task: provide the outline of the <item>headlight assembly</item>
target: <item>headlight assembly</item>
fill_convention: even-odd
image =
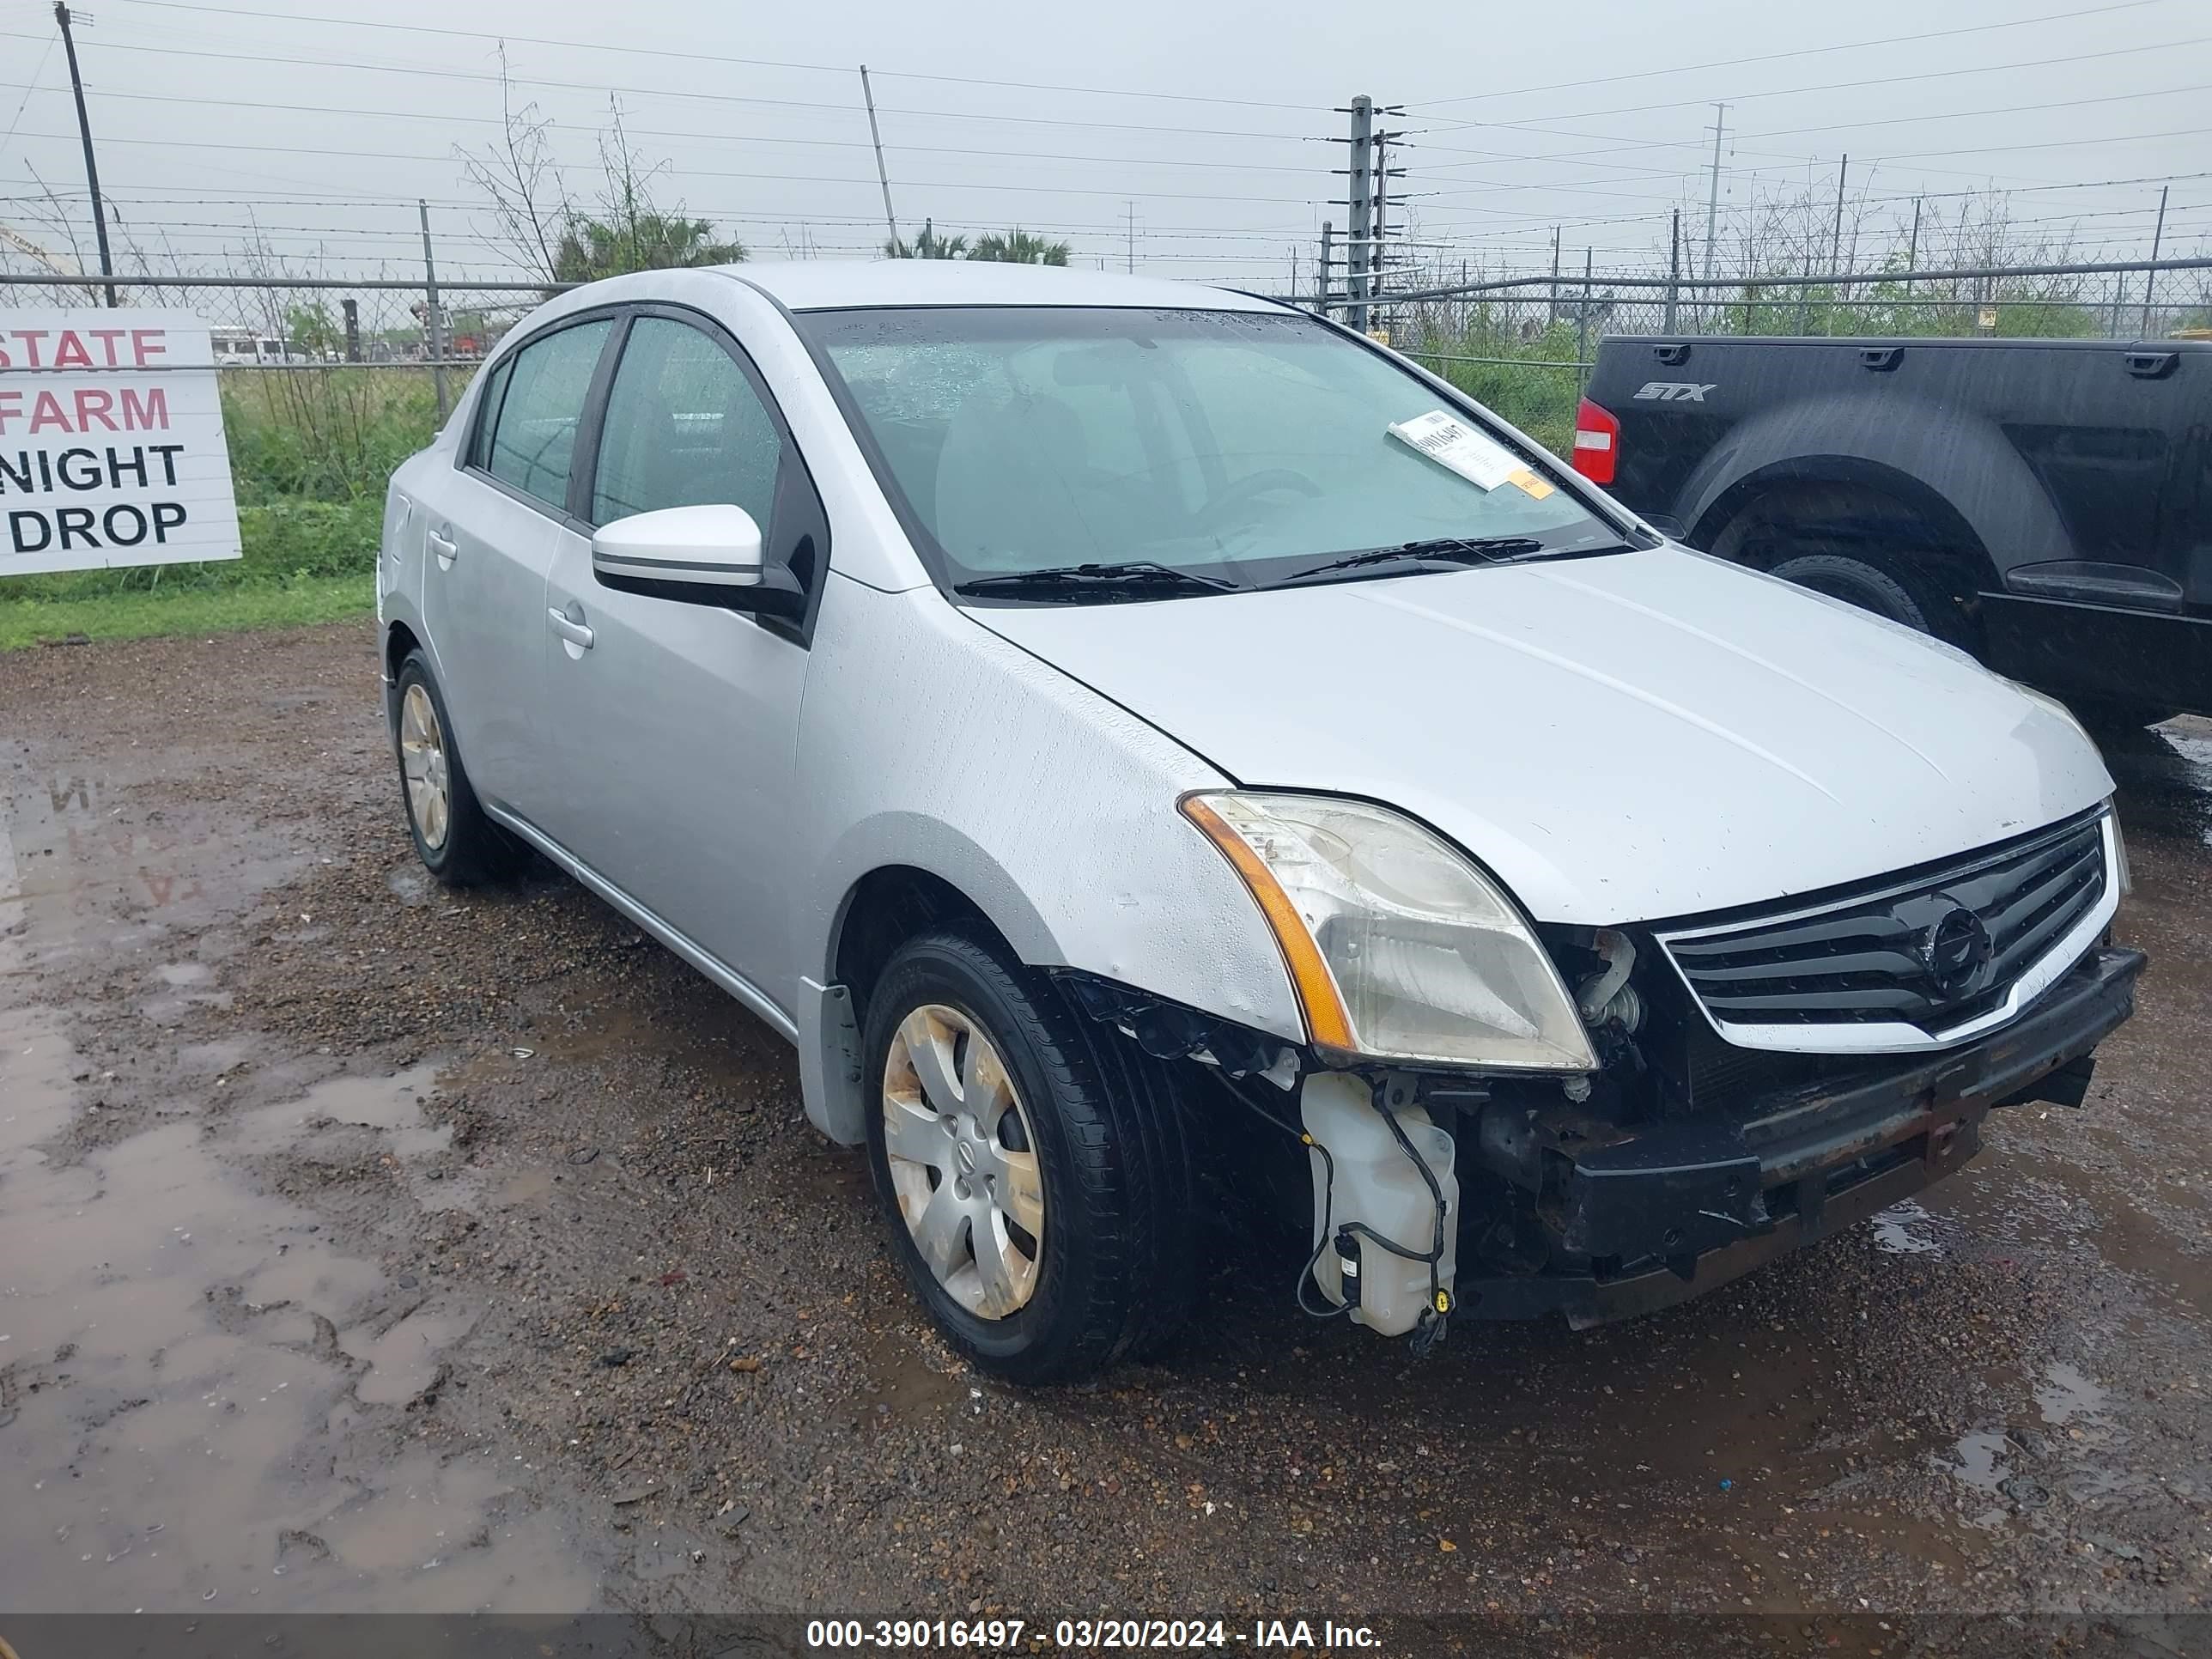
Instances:
[[[1226,854],[1252,890],[1283,952],[1316,1046],[1369,1058],[1549,1072],[1595,1070],[1597,1062],[1572,1000],[1555,967],[1511,900],[1455,849],[1401,815],[1362,802],[1273,793],[1220,793],[1186,797],[1182,810]]]

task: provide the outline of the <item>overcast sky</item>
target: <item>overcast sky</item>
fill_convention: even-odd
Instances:
[[[570,190],[588,195],[611,94],[641,155],[668,166],[654,188],[767,257],[872,252],[885,234],[856,65],[871,65],[901,229],[1022,225],[1069,240],[1080,261],[1282,289],[1340,207],[1345,105],[1355,93],[1403,106],[1401,180],[1424,256],[1488,270],[1540,269],[1559,224],[1572,269],[1589,246],[1601,270],[1662,258],[1671,207],[1701,244],[1715,100],[1728,102],[1721,170],[1723,244],[1762,198],[1835,186],[1838,155],[1850,152],[1850,222],[1867,238],[1911,217],[1916,194],[1940,218],[1972,191],[2005,190],[2020,235],[2113,253],[2147,251],[2161,179],[2173,180],[2166,251],[2204,252],[2212,220],[2212,8],[2203,0],[1977,0],[1942,6],[1893,0],[1823,8],[1726,0],[1581,0],[1577,5],[1441,7],[1313,8],[1324,24],[1239,0],[1125,0],[1091,8],[1008,0],[838,5],[392,0],[359,12],[392,27],[346,24],[339,0],[240,0],[229,6],[100,0],[78,36],[104,185],[136,241],[198,270],[223,269],[252,226],[301,273],[416,267],[416,198],[430,199],[445,271],[491,277],[508,264],[454,154],[499,134],[501,40],[517,96],[552,118]],[[50,3],[0,0],[0,227],[51,247],[59,234],[35,196],[45,181],[85,224],[82,160]],[[0,237],[0,270],[29,268]]]

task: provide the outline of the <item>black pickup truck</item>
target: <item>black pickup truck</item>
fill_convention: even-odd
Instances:
[[[1999,671],[2065,697],[2090,719],[2115,727],[2212,708],[2212,342],[1607,337],[1602,342],[1577,419],[1573,464],[1656,526],[1715,555],[1768,571],[1950,641]]]

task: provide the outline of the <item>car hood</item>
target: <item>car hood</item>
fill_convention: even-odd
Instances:
[[[1669,549],[1164,602],[971,609],[969,616],[1158,726],[1242,784],[1364,796],[1425,819],[1489,866],[1540,921],[1602,924],[1680,917],[1830,887],[1943,858],[2039,827],[2095,805],[2113,787],[2096,751],[2073,725],[1951,648],[1820,596],[1686,550]]]

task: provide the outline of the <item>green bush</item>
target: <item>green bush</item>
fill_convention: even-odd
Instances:
[[[339,502],[381,499],[392,471],[433,438],[437,422],[434,384],[427,371],[411,368],[235,369],[222,376],[222,404],[234,486],[241,504],[301,500]],[[449,396],[457,397],[466,383],[465,375],[449,374]]]
[[[1417,316],[1400,349],[1563,458],[1570,453],[1582,379],[1577,359],[1577,333],[1571,323],[1556,322],[1535,333],[1522,332],[1509,313],[1479,305],[1456,315]]]

